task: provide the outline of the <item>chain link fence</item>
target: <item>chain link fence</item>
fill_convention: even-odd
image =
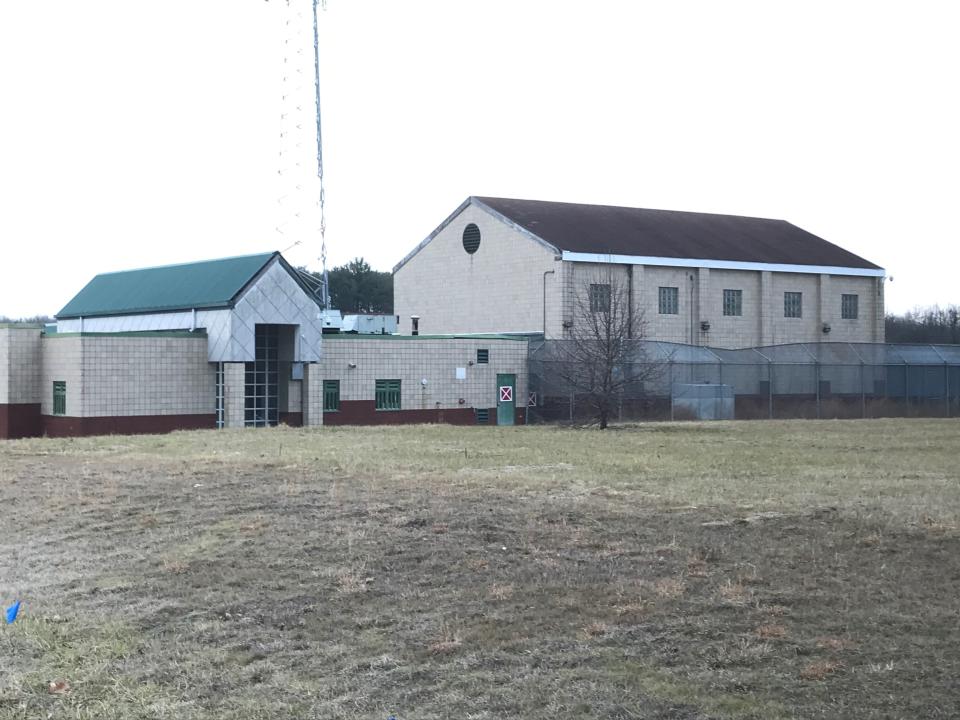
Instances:
[[[654,341],[629,341],[628,360],[617,371],[643,380],[626,384],[616,396],[615,420],[711,419],[718,412],[729,418],[728,409],[717,410],[720,398],[731,406],[733,419],[920,417],[950,417],[960,415],[960,346],[847,343],[792,344],[734,350]],[[561,367],[565,341],[530,342],[529,363],[530,399],[537,404],[528,408],[529,422],[588,422],[593,412],[592,405],[567,380],[569,367]]]

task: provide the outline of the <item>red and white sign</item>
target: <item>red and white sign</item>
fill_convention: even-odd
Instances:
[[[499,386],[499,392],[500,402],[509,402],[513,401],[513,386]]]

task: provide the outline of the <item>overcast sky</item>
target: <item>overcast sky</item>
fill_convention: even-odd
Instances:
[[[719,2],[658,2],[530,0],[329,0],[320,20],[327,242],[331,267],[362,254],[376,269],[389,270],[469,195],[488,195],[785,218],[888,269],[887,310],[900,312],[918,305],[960,303],[960,78],[960,13],[956,2]],[[0,23],[0,315],[54,314],[97,272],[280,249],[293,263],[319,267],[310,0],[85,0],[1,3]]]

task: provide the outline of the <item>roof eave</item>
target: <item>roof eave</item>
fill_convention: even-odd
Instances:
[[[569,262],[581,262],[607,264],[621,264],[697,268],[761,271],[852,276],[885,277],[885,269],[877,267],[873,268],[818,265],[807,265],[745,261],[649,256],[641,256],[563,251],[562,259]]]
[[[62,320],[103,317],[116,317],[151,314],[167,314],[197,310],[205,310],[228,309],[232,308],[232,303],[204,303],[186,306],[151,307],[118,311],[104,311],[85,313],[54,314],[54,320]]]

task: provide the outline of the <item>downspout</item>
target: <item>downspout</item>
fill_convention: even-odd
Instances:
[[[633,339],[634,321],[633,313],[634,299],[634,286],[633,265],[626,265],[627,273],[628,310],[627,308],[628,320],[627,335],[628,339]]]
[[[543,272],[543,322],[542,329],[545,342],[546,340],[547,319],[546,314],[546,274],[555,274],[555,270],[548,270]]]
[[[196,330],[197,313],[196,308],[192,308],[191,311],[191,329],[190,327],[191,332],[197,331]]]

